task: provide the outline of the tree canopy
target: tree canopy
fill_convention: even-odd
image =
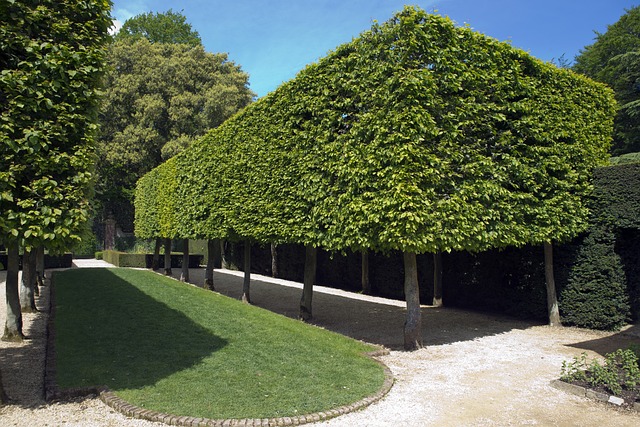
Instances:
[[[2,23],[0,27],[0,209],[0,241],[18,241],[27,246],[46,244],[49,248],[63,249],[76,239],[90,214],[89,199],[92,190],[96,125],[99,88],[104,68],[104,56],[108,35],[110,2],[105,0],[79,2],[67,0],[55,1],[48,0],[37,3],[8,1],[0,4]]]
[[[110,47],[107,59],[109,70],[106,77],[106,90],[100,113],[101,126],[98,144],[98,198],[104,211],[112,211],[124,229],[132,229],[132,192],[138,178],[192,143],[209,129],[217,127],[229,117],[252,101],[254,95],[248,87],[248,75],[224,54],[210,54],[203,47],[169,43],[151,43],[144,38],[133,42],[116,40]]]
[[[197,46],[202,44],[200,36],[187,21],[185,16],[178,12],[174,12],[170,9],[166,12],[149,12],[135,16],[125,21],[122,27],[114,37],[118,41],[134,41],[144,38],[153,43],[164,43],[185,44]]]
[[[605,83],[614,89],[619,108],[616,118],[613,148],[613,154],[620,154],[640,151],[640,5],[630,9],[615,23],[609,26],[605,33],[598,33],[594,44],[585,47],[576,58],[573,69],[594,79]]]
[[[296,77],[215,129],[175,158],[177,175],[175,234],[185,237],[240,237],[266,241],[299,242],[335,250],[348,249],[400,250],[417,253],[462,250],[480,251],[490,248],[570,239],[586,227],[587,213],[585,198],[589,193],[592,168],[606,161],[615,106],[611,92],[604,86],[571,72],[540,61],[509,45],[457,26],[448,19],[408,7],[385,24],[377,26],[308,67]]]

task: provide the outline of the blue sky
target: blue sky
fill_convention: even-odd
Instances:
[[[348,42],[371,27],[373,21],[385,22],[406,4],[418,6],[425,10],[447,16],[459,24],[467,24],[477,31],[502,41],[507,41],[543,60],[550,61],[562,56],[571,61],[584,46],[594,43],[594,31],[603,32],[630,8],[640,4],[640,0],[428,0],[419,1],[373,0],[120,0],[114,0],[112,16],[121,22],[140,13],[174,11],[183,13],[193,28],[199,32],[206,50],[212,52],[225,52],[250,75],[251,88],[260,97],[276,89],[283,82],[289,80],[308,64],[314,62],[342,43]]]

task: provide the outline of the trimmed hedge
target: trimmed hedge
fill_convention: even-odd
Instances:
[[[593,224],[589,230],[570,242],[554,246],[554,265],[562,319],[565,324],[607,330],[617,329],[628,320],[637,321],[640,317],[640,188],[640,165],[624,165],[600,168],[594,172],[595,191],[590,201]],[[543,251],[541,246],[528,245],[521,248],[494,249],[475,254],[463,251],[455,251],[443,254],[444,280],[444,301],[449,306],[500,312],[523,318],[545,320],[547,315]],[[349,251],[333,254],[318,250],[318,284],[356,291],[360,290],[360,254]],[[403,299],[402,253],[392,252],[385,254],[370,252],[370,277],[373,294],[398,299]],[[287,244],[278,246],[279,274],[282,278],[301,281],[303,276],[304,245]],[[430,304],[432,300],[433,264],[431,255],[423,255],[418,258],[418,270],[422,303]],[[271,252],[269,246],[253,245],[252,250],[252,272],[271,275]],[[241,245],[227,244],[227,257],[232,264],[243,266]]]
[[[69,253],[66,253],[61,255],[57,255],[45,254],[45,269],[60,268],[71,268],[73,260],[73,254]],[[4,253],[0,253],[0,270],[5,270],[7,263],[7,256],[6,252]],[[19,262],[20,270],[22,267],[22,255],[20,255]]]
[[[102,254],[104,260],[118,267],[152,268],[153,258],[153,254],[133,254],[110,250],[106,250],[102,252]],[[198,268],[203,264],[204,256],[197,254],[189,254],[189,268]],[[182,268],[182,254],[171,254],[171,268]],[[159,268],[164,268],[164,257],[161,255]]]
[[[606,162],[615,104],[611,91],[601,84],[533,58],[525,52],[455,24],[446,18],[408,7],[384,24],[378,25],[301,71],[298,76],[248,107],[139,181],[136,196],[136,235],[143,237],[220,238],[269,242],[310,244],[333,250],[403,251],[422,253],[456,250],[482,251],[488,248],[568,240],[586,228],[588,213],[583,197],[589,192],[592,168]]]

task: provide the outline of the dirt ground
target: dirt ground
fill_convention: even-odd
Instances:
[[[523,425],[558,426],[640,426],[640,414],[565,393],[550,386],[550,381],[558,377],[563,360],[568,360],[584,351],[590,356],[597,356],[640,341],[640,327],[632,326],[619,333],[604,333],[575,328],[554,328],[499,316],[447,308],[422,307],[424,349],[413,352],[402,352],[404,311],[404,302],[364,296],[316,286],[313,301],[313,322],[320,327],[389,348],[390,354],[380,358],[394,373],[395,383],[387,397],[363,410],[342,416],[315,426],[443,426],[500,426]],[[61,404],[46,404],[37,390],[41,385],[41,357],[31,355],[45,350],[38,334],[43,334],[45,313],[26,316],[27,332],[31,339],[21,345],[0,343],[0,365],[8,392],[16,402],[0,410],[0,426],[60,425],[73,426],[150,426],[159,424],[125,418],[94,398]],[[254,305],[291,317],[297,316],[302,285],[293,282],[252,275],[251,299]],[[238,299],[242,293],[242,272],[215,271],[216,291]],[[191,283],[203,284],[203,269],[190,270]],[[38,306],[45,307],[48,295],[45,291]],[[0,322],[4,322],[5,310],[0,308]],[[0,300],[4,299],[4,286],[0,286]]]

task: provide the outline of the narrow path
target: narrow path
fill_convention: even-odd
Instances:
[[[567,394],[549,386],[549,382],[558,376],[562,362],[585,351],[592,357],[632,343],[640,343],[640,330],[636,325],[621,333],[605,333],[573,328],[553,328],[503,317],[452,309],[439,309],[423,306],[423,331],[426,348],[410,353],[401,351],[404,311],[402,302],[353,294],[329,288],[316,287],[313,305],[315,323],[319,326],[392,349],[390,354],[381,358],[393,371],[396,382],[390,393],[381,401],[362,411],[345,415],[316,426],[377,426],[416,425],[494,426],[517,425],[567,426],[640,426],[640,415]],[[62,404],[45,404],[38,392],[30,396],[16,392],[16,387],[38,388],[27,376],[28,371],[35,371],[33,378],[41,378],[39,357],[27,356],[44,350],[38,338],[46,313],[25,316],[26,329],[33,340],[21,345],[0,343],[0,365],[10,394],[16,398],[15,404],[0,409],[0,426],[64,425],[85,426],[157,426],[161,424],[129,419],[113,411],[97,399],[88,398]],[[255,305],[296,318],[301,284],[252,274],[252,299]],[[222,270],[215,273],[216,291],[239,299],[242,287],[242,273]],[[192,283],[203,283],[203,269],[190,270]],[[84,260],[76,260],[77,267],[105,265]],[[4,322],[6,308],[0,303],[0,322]],[[43,292],[39,306],[46,306],[47,293]],[[4,300],[4,283],[0,283],[0,301]],[[4,272],[0,272],[0,281],[4,282]]]

